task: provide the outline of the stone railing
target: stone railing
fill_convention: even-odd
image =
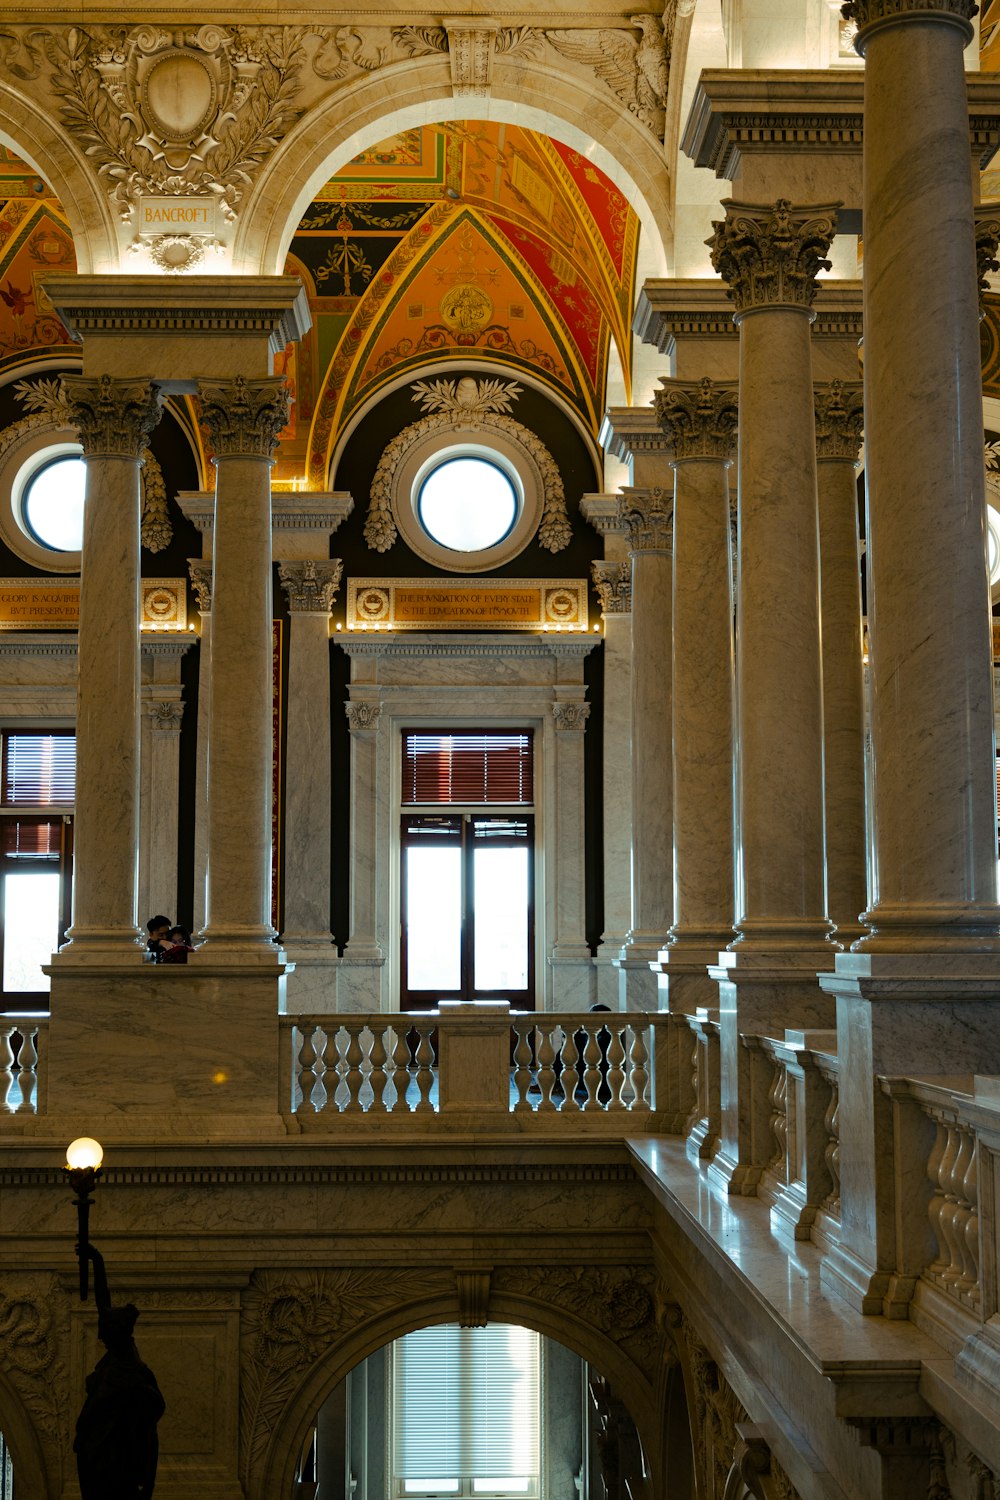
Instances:
[[[498,1126],[507,1117],[519,1127],[534,1122],[593,1124],[622,1133],[648,1130],[656,1119],[656,1057],[672,1018],[638,1013],[582,1013],[510,1014],[506,1006],[456,1004],[422,1014],[295,1015],[281,1018],[283,1076],[287,1079],[289,1111],[300,1125],[347,1124],[352,1117],[364,1116],[417,1125],[416,1117],[468,1114]]]
[[[913,1098],[925,1118],[934,1124],[933,1135],[925,1135],[919,1154],[925,1158],[927,1204],[926,1214],[930,1229],[931,1255],[920,1273],[920,1281],[940,1291],[948,1300],[978,1315],[982,1302],[982,1256],[979,1179],[980,1159],[975,1103],[971,1095],[928,1082],[908,1081],[890,1086],[893,1099]],[[927,1152],[927,1138],[932,1142]]]
[[[28,1113],[44,1113],[44,1100],[43,1093],[44,1073],[39,1066],[39,1054],[44,1052],[44,1039],[47,1035],[48,1017],[9,1014],[0,1020],[0,1088],[3,1094],[3,1107],[8,1114]]]

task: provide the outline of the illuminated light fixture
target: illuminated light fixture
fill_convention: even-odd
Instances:
[[[89,1266],[94,1254],[89,1242],[89,1211],[93,1201],[91,1197],[102,1169],[103,1149],[99,1142],[89,1136],[74,1139],[67,1149],[64,1169],[76,1198],[78,1225],[77,1253],[79,1265],[80,1301],[87,1301],[89,1292]]]

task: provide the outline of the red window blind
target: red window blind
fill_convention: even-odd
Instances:
[[[422,731],[403,731],[403,805],[482,805],[486,804],[529,805],[533,804],[533,731],[459,732]]]
[[[69,731],[62,733],[11,732],[4,736],[3,751],[2,799],[3,806],[73,806],[75,798],[76,745],[75,734]]]
[[[61,823],[15,817],[5,817],[0,820],[0,851],[6,858],[47,858],[58,859],[61,851]]]

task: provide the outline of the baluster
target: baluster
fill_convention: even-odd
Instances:
[[[827,1144],[824,1150],[824,1159],[830,1176],[832,1187],[824,1202],[824,1206],[839,1217],[840,1209],[840,1172],[839,1168],[840,1156],[839,1131],[839,1086],[835,1083],[831,1083],[830,1098],[824,1116],[824,1128],[828,1138]]]
[[[410,1080],[409,1063],[410,1054],[405,1032],[389,1029],[393,1039],[391,1049],[391,1059],[393,1064],[392,1083],[396,1097],[393,1109],[402,1113],[409,1112],[407,1093]]]
[[[307,1022],[301,1029],[296,1028],[302,1040],[296,1058],[298,1070],[297,1080],[301,1096],[300,1110],[317,1112],[318,1106],[313,1100],[313,1092],[318,1080],[316,1070],[317,1055],[314,1044],[314,1036],[318,1028]]]
[[[587,1039],[584,1052],[585,1068],[584,1081],[588,1097],[583,1102],[583,1109],[595,1109],[604,1108],[605,1104],[600,1099],[600,1091],[602,1079],[601,1065],[603,1058],[599,1037],[600,1027],[591,1022],[587,1022]]]
[[[708,1110],[706,1069],[702,1067],[702,1048],[701,1037],[696,1033],[692,1033],[694,1042],[691,1060],[691,1077],[694,1105],[685,1123],[684,1133],[687,1137],[702,1120],[707,1120]]]
[[[37,1052],[36,1048],[37,1028],[28,1026],[21,1029],[23,1039],[18,1059],[20,1070],[18,1081],[21,1098],[21,1108],[28,1112],[33,1112],[33,1098],[37,1081],[36,1067],[37,1061]]]
[[[514,1079],[517,1096],[514,1105],[514,1111],[530,1110],[529,1092],[532,1079],[531,1067],[532,1053],[530,1038],[533,1023],[515,1022],[513,1027],[517,1040],[514,1053],[515,1072]]]
[[[372,1093],[371,1110],[377,1112],[385,1112],[388,1107],[386,1096],[388,1089],[388,1078],[385,1067],[387,1056],[385,1041],[385,1031],[381,1025],[377,1025],[371,1034],[370,1062],[371,1066],[369,1082]]]
[[[966,1245],[966,1229],[970,1210],[964,1191],[964,1183],[974,1155],[974,1136],[956,1122],[954,1128],[959,1138],[959,1150],[954,1162],[950,1185],[950,1195],[952,1206],[953,1257],[949,1277],[956,1292],[960,1295],[972,1284],[972,1266],[969,1261]]]
[[[938,1249],[937,1256],[927,1270],[936,1277],[942,1276],[948,1265],[948,1255],[947,1244],[941,1220],[946,1200],[941,1186],[943,1162],[949,1143],[949,1132],[943,1120],[935,1115],[937,1130],[934,1144],[928,1160],[927,1172],[933,1191],[928,1207],[928,1216]]]
[[[947,1287],[955,1280],[959,1272],[960,1256],[955,1229],[955,1201],[953,1183],[955,1165],[962,1148],[960,1133],[953,1122],[945,1122],[948,1138],[939,1175],[939,1190],[943,1198],[939,1221],[944,1240],[944,1267],[941,1273],[941,1279]]]
[[[575,1066],[567,1063],[567,1059],[570,1049],[569,1044],[570,1034],[560,1025],[556,1025],[550,1035],[553,1048],[553,1073],[558,1077],[554,1090],[553,1104],[561,1110],[567,1110],[573,1107],[573,1093],[576,1082]]]
[[[967,1293],[974,1304],[978,1305],[981,1299],[980,1274],[979,1220],[978,1209],[978,1151],[973,1137],[973,1149],[970,1164],[964,1180],[963,1190],[970,1209],[965,1228],[965,1245],[968,1261],[968,1280]]]
[[[16,1087],[16,1075],[13,1069],[14,1061],[14,1055],[11,1038],[17,1028],[11,1027],[4,1027],[0,1033],[0,1066],[6,1085],[4,1089],[4,1103],[8,1112],[14,1112],[17,1107],[18,1091]]]
[[[363,1051],[361,1043],[361,1028],[355,1021],[350,1024],[344,1023],[348,1038],[346,1050],[343,1056],[343,1077],[347,1095],[342,1112],[353,1114],[363,1112],[360,1096],[363,1077],[361,1066],[363,1058]]]
[[[556,1079],[553,1067],[555,1052],[552,1042],[552,1034],[547,1027],[538,1027],[536,1031],[538,1071],[538,1082],[541,1092],[538,1108],[539,1112],[553,1110],[557,1107],[552,1097]]]
[[[608,1076],[607,1080],[611,1095],[608,1105],[610,1111],[624,1110],[625,1105],[622,1099],[622,1094],[625,1078],[624,1068],[625,1052],[622,1041],[624,1022],[610,1027],[611,1039],[608,1049]]]
[[[419,1039],[415,1057],[416,1079],[419,1095],[415,1108],[417,1112],[432,1111],[434,1107],[430,1097],[434,1085],[433,1052],[430,1033],[433,1028],[424,1024],[418,1028]]]
[[[770,1126],[776,1149],[769,1164],[769,1168],[776,1170],[784,1182],[786,1177],[787,1105],[787,1073],[781,1062],[775,1062],[769,1096],[771,1109]]]
[[[649,1074],[646,1066],[649,1054],[645,1038],[646,1027],[632,1023],[630,1027],[632,1042],[629,1053],[630,1077],[633,1092],[632,1109],[649,1107]]]

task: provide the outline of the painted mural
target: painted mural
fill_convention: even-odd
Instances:
[[[338,438],[358,410],[417,365],[481,360],[519,369],[550,387],[577,411],[596,436],[603,411],[609,351],[613,341],[628,370],[639,220],[617,187],[584,156],[531,131],[490,122],[455,122],[405,131],[362,153],[325,186],[304,215],[292,243],[287,269],[301,275],[308,291],[315,328],[294,356],[295,411],[277,459],[275,482],[323,488]]]
[[[34,170],[5,148],[0,146],[0,374],[20,363],[29,351],[35,362],[49,350],[56,357],[69,338],[41,285],[42,277],[53,272],[73,272],[77,266],[70,232],[59,202]]]

